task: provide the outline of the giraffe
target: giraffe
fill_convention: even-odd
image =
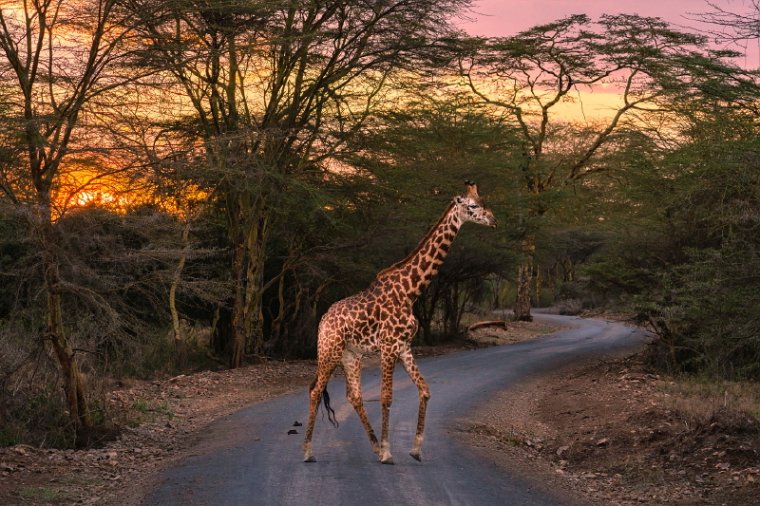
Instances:
[[[485,207],[474,182],[467,180],[467,193],[454,198],[436,223],[417,246],[405,259],[379,272],[368,288],[363,291],[334,303],[323,316],[319,325],[317,348],[318,353],[317,374],[309,390],[310,403],[309,416],[304,443],[304,462],[314,462],[312,439],[317,409],[323,397],[330,421],[336,425],[326,389],[326,385],[336,367],[341,363],[346,377],[346,396],[359,416],[375,453],[383,464],[394,464],[388,439],[393,373],[396,362],[400,360],[408,375],[418,388],[419,408],[415,439],[410,455],[420,462],[426,409],[430,394],[428,386],[420,372],[411,351],[411,342],[418,329],[418,323],[413,313],[413,303],[437,273],[461,226],[469,221],[496,228],[496,220],[491,210]],[[361,393],[361,365],[363,354],[379,353],[381,370],[381,397],[382,417],[381,438],[379,443],[367,416]]]

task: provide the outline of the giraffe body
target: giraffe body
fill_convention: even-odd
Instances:
[[[427,402],[430,397],[430,391],[418,368],[411,351],[411,342],[418,329],[418,323],[413,313],[413,303],[436,274],[460,228],[464,222],[471,221],[495,227],[496,221],[491,211],[483,206],[474,183],[468,183],[468,193],[455,199],[417,247],[407,258],[380,272],[368,288],[333,304],[324,315],[319,326],[317,347],[318,355],[317,376],[310,390],[310,409],[304,445],[305,461],[313,462],[312,439],[317,408],[330,377],[337,366],[342,365],[346,375],[346,395],[356,411],[366,431],[373,449],[383,463],[393,463],[388,439],[389,413],[392,400],[392,378],[396,362],[400,361],[418,389],[420,402],[415,440],[410,455],[420,461]],[[381,396],[382,418],[381,438],[379,442],[367,417],[361,393],[361,362],[364,354],[379,353],[381,370]]]

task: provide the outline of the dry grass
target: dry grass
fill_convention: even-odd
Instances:
[[[736,382],[678,378],[680,379],[659,383],[668,408],[701,422],[709,420],[717,413],[727,411],[745,413],[756,419],[760,419],[760,384],[748,382]]]

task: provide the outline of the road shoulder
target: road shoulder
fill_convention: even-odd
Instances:
[[[456,437],[507,473],[515,473],[588,504],[729,504],[733,505],[752,504],[760,495],[760,427],[755,418],[737,406],[710,405],[703,413],[695,413],[694,395],[684,393],[677,383],[648,371],[641,354],[596,360],[564,368],[549,375],[531,379],[501,393],[456,427]],[[700,403],[715,402],[701,398]]]

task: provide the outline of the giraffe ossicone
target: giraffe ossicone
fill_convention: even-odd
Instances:
[[[316,377],[310,388],[309,418],[304,441],[304,462],[314,462],[312,439],[317,410],[330,377],[337,366],[342,365],[346,378],[346,395],[362,422],[374,451],[382,463],[393,464],[388,437],[393,373],[396,362],[400,361],[419,391],[419,408],[415,439],[410,455],[420,462],[427,403],[430,398],[430,391],[411,352],[411,342],[418,329],[418,323],[413,313],[413,303],[437,273],[462,225],[468,221],[496,228],[496,220],[491,210],[485,207],[474,182],[468,180],[466,194],[454,198],[436,223],[417,246],[406,258],[379,272],[368,288],[363,291],[334,303],[323,316],[319,325],[317,346],[318,356]],[[364,354],[380,352],[382,425],[379,442],[368,419],[361,393],[361,362]],[[330,412],[329,397],[325,395],[325,404]]]

